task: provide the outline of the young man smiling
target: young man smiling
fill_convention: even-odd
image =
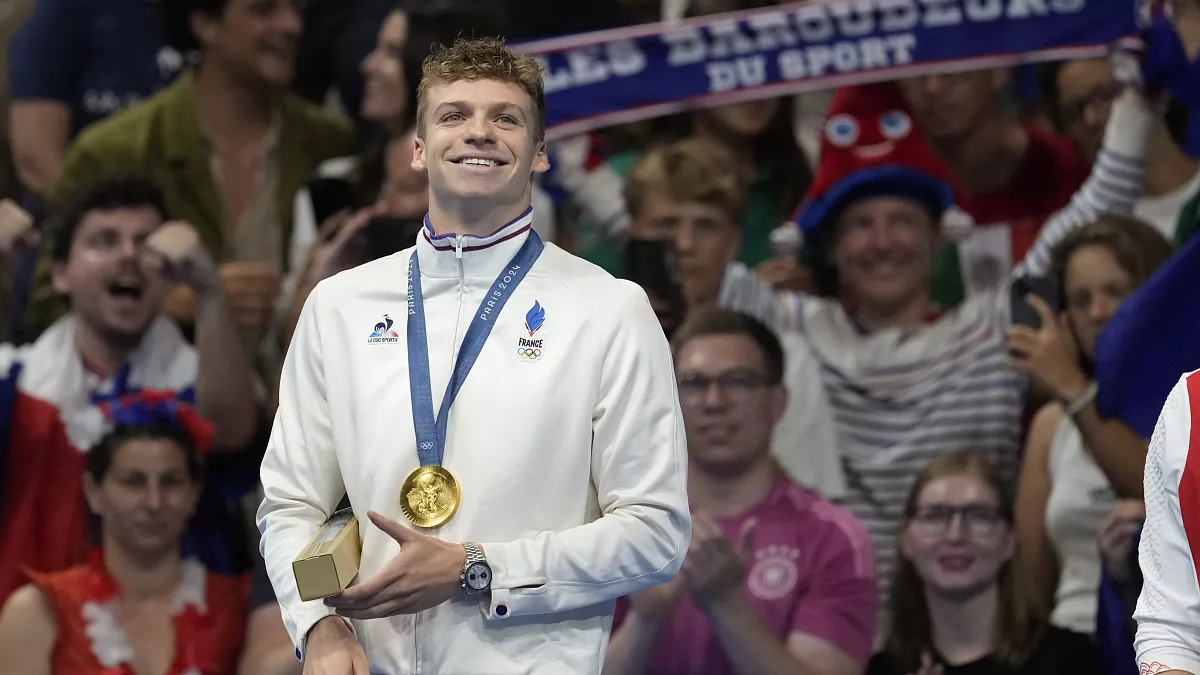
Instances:
[[[547,170],[541,66],[496,39],[460,40],[435,52],[423,66],[413,167],[429,176],[430,210],[415,247],[320,281],[305,304],[284,366],[275,428],[261,469],[265,495],[258,517],[265,562],[288,629],[309,674],[365,675],[370,672],[466,674],[599,673],[616,598],[669,580],[681,567],[690,536],[684,435],[669,347],[644,292],[537,238],[530,204],[533,175]],[[363,524],[360,582],[326,601],[301,602],[290,565],[346,494]]]

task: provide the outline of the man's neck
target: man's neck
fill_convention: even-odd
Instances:
[[[963,137],[930,142],[935,152],[949,168],[958,186],[968,194],[974,195],[995,193],[1000,190],[1011,181],[1025,156],[1029,143],[1029,136],[1024,128],[999,114],[991,116],[984,124]]]
[[[727,470],[711,471],[695,462],[689,463],[688,480],[688,497],[692,506],[716,516],[731,516],[744,513],[763,501],[769,494],[778,476],[778,470],[765,449],[761,458],[736,474]]]
[[[994,584],[968,597],[949,597],[926,590],[925,597],[930,616],[933,643],[940,655],[952,665],[960,665],[978,660],[993,652],[995,648],[997,615],[999,603],[998,586]]]
[[[260,83],[255,83],[234,74],[214,63],[204,63],[198,68],[195,76],[197,110],[203,127],[217,138],[236,145],[254,144],[269,131],[280,97],[280,93]]]
[[[443,206],[431,191],[429,209],[429,221],[435,235],[457,234],[484,237],[489,235],[520,217],[529,207],[529,199],[511,204],[498,205],[494,201],[482,200],[458,200],[450,206]]]
[[[926,324],[932,305],[930,290],[926,289],[906,302],[892,306],[877,306],[863,305],[858,309],[855,319],[865,329],[872,332],[894,328],[909,329]]]
[[[109,574],[120,587],[124,596],[131,599],[152,599],[172,596],[180,583],[181,575],[181,566],[178,551],[174,548],[168,548],[163,553],[152,556],[141,557],[129,554],[119,545],[114,543],[110,537],[105,537],[103,556],[105,567]]]
[[[97,374],[106,378],[115,374],[128,359],[138,345],[132,341],[126,345],[119,345],[101,335],[82,321],[76,321],[76,325],[73,340],[80,357],[89,368],[98,371]]]
[[[1175,143],[1165,125],[1160,124],[1154,139],[1147,164],[1146,177],[1143,184],[1143,197],[1158,197],[1169,194],[1179,189],[1192,180],[1200,169],[1200,162],[1184,153]]]

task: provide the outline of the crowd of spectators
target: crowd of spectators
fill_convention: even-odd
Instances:
[[[1096,408],[1095,344],[1121,304],[1186,242],[1200,221],[1200,112],[1144,94],[1105,58],[939,75],[711,107],[551,142],[551,178],[535,186],[533,226],[543,238],[643,287],[672,344],[688,444],[693,537],[685,569],[674,581],[619,600],[604,672],[614,675],[942,674],[1137,672],[1105,661],[1099,592],[1110,581],[1122,590],[1127,621],[1140,584],[1136,561],[1147,439]],[[428,205],[426,177],[411,168],[422,62],[432,46],[465,35],[502,35],[511,43],[640,23],[771,6],[771,0],[574,0],[566,12],[556,0],[6,0],[0,3],[0,40],[8,53],[0,166],[0,532],[0,670],[14,675],[132,673],[301,673],[256,549],[257,469],[274,416],[279,372],[304,301],[322,279],[413,245]],[[877,127],[889,141],[886,162],[904,167],[903,189],[843,189],[882,162],[857,163]],[[1200,1],[1181,0],[1173,19],[1190,58],[1200,53]],[[780,230],[800,229],[804,246],[779,246]],[[852,139],[832,120],[854,119]]]

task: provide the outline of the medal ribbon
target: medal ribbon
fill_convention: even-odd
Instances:
[[[408,303],[407,332],[410,390],[418,456],[422,466],[441,465],[445,447],[449,410],[488,337],[505,304],[542,252],[544,245],[537,233],[530,227],[526,240],[489,289],[467,331],[436,417],[433,410],[427,335],[417,251],[411,255],[408,270]]]

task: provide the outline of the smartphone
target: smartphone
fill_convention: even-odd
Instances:
[[[623,278],[636,283],[644,289],[654,306],[664,330],[669,335],[681,323],[685,310],[681,292],[676,278],[673,252],[668,242],[660,240],[631,239],[626,242],[623,261]]]
[[[372,218],[358,234],[359,239],[368,261],[384,257],[414,246],[424,222],[423,216],[397,216],[385,215]]]
[[[350,181],[340,178],[313,178],[306,183],[313,208],[315,223],[319,226],[331,216],[342,210],[349,210],[353,207],[355,194],[353,185]]]
[[[1024,325],[1037,329],[1041,329],[1041,319],[1039,313],[1026,301],[1026,296],[1032,294],[1039,298],[1048,305],[1056,315],[1062,310],[1062,300],[1061,293],[1057,279],[1053,277],[1022,277],[1017,279],[1012,283],[1010,300],[1012,325]]]
[[[651,295],[666,298],[675,286],[670,264],[671,253],[667,242],[659,240],[629,239],[625,245],[623,265],[623,277],[638,284]]]

